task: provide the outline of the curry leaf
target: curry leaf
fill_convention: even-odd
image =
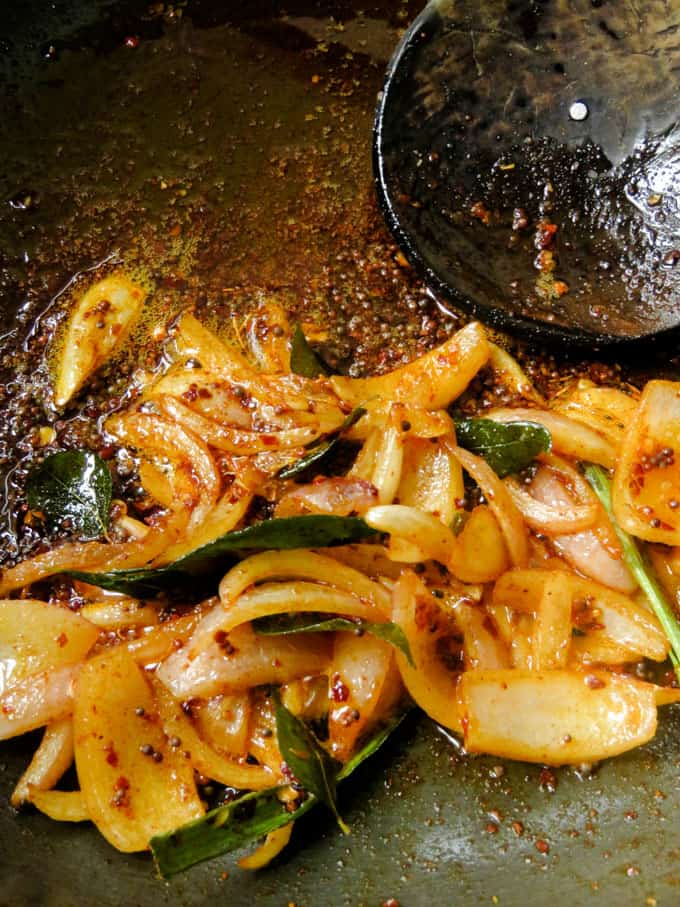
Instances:
[[[312,794],[291,812],[278,796],[282,786],[244,795],[232,802],[211,811],[204,816],[172,832],[154,837],[150,843],[158,870],[166,878],[183,871],[200,862],[228,853],[255,842],[265,835],[301,817],[318,802]],[[345,779],[381,747],[408,713],[402,712],[368,739],[364,745],[343,767],[336,777],[337,782]]]
[[[109,590],[139,595],[152,594],[171,585],[185,583],[193,577],[210,576],[220,572],[236,557],[235,552],[254,549],[289,549],[341,545],[365,539],[376,533],[360,518],[312,514],[267,520],[252,525],[244,529],[232,531],[184,556],[171,564],[156,568],[144,568],[112,571],[107,573],[88,573],[72,570],[69,575]]]
[[[306,725],[282,704],[277,692],[274,697],[278,746],[284,760],[296,779],[307,792],[328,806],[333,813],[339,826],[344,833],[349,833],[349,828],[339,814],[336,797],[336,763],[318,742]]]
[[[313,378],[330,374],[328,370],[309,344],[300,325],[297,325],[293,334],[291,344],[291,356],[290,363],[291,371],[304,377]]]
[[[324,440],[315,442],[307,454],[298,460],[280,470],[278,474],[278,478],[288,479],[300,474],[313,464],[325,457],[328,452],[334,448],[344,432],[355,424],[367,411],[361,407],[356,407],[348,416],[334,435]]]
[[[484,458],[494,471],[501,477],[520,471],[531,463],[538,454],[550,451],[552,444],[551,435],[547,429],[538,423],[523,421],[504,423],[482,418],[457,419],[455,423],[457,441],[460,446]]]
[[[339,631],[359,633],[365,632],[384,640],[400,650],[414,667],[412,655],[408,641],[401,627],[391,622],[380,623],[336,617],[327,618],[323,615],[303,613],[291,613],[263,617],[255,620],[252,624],[254,630],[261,635],[288,635],[306,632],[332,632]]]
[[[54,526],[63,525],[66,520],[85,539],[99,538],[107,533],[112,492],[111,475],[103,460],[93,452],[71,450],[56,453],[46,458],[43,463],[30,472],[27,483],[27,499],[30,508],[43,514],[48,524]]]

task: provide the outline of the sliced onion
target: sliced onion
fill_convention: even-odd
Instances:
[[[499,634],[493,630],[494,623],[484,608],[471,605],[462,600],[454,605],[454,612],[457,623],[463,634],[466,666],[467,670],[506,668],[510,668],[510,659],[509,652]]]
[[[392,424],[388,424],[380,433],[380,438],[375,451],[374,465],[371,477],[371,482],[378,491],[378,502],[383,505],[391,503],[397,491],[402,473],[403,453],[403,443],[401,432]]]
[[[577,532],[591,528],[600,515],[600,509],[591,494],[586,503],[564,505],[564,498],[562,494],[562,504],[551,496],[550,490],[561,483],[548,467],[540,466],[532,483],[532,490],[540,487],[544,488],[543,500],[533,495],[515,478],[510,476],[505,478],[504,482],[516,506],[529,526],[536,531],[549,535]]]
[[[257,310],[248,317],[246,324],[246,333],[248,344],[255,358],[260,369],[268,373],[290,373],[291,335],[291,328],[286,314],[281,306],[268,302],[258,306]]]
[[[181,741],[182,752],[187,753],[193,767],[204,776],[227,786],[240,790],[261,790],[273,786],[279,781],[267,767],[247,763],[215,749],[205,742],[200,736],[191,720],[184,712],[181,706],[162,683],[156,682],[153,686],[155,697],[164,731],[168,738],[175,738]]]
[[[57,783],[73,762],[73,732],[72,721],[70,717],[49,724],[46,728],[41,742],[34,754],[28,767],[22,775],[11,796],[12,807],[18,808],[29,799],[29,788],[33,790],[49,790]]]
[[[464,487],[461,466],[451,453],[449,445],[443,445],[439,439],[435,444],[430,440],[412,437],[410,430],[404,444],[404,458],[401,479],[397,495],[399,503],[408,506],[416,507],[439,518],[446,525],[450,525],[458,508],[457,502],[464,498]]]
[[[201,525],[217,502],[221,489],[221,477],[207,445],[202,439],[201,433],[193,434],[174,422],[152,413],[138,412],[130,412],[107,419],[106,430],[121,442],[136,448],[142,457],[149,458],[153,464],[168,463],[172,466],[168,476],[173,488],[173,510],[188,515],[187,532],[191,533]]]
[[[612,485],[612,507],[615,518],[626,531],[646,541],[675,546],[680,545],[680,412],[680,381],[649,381],[643,391],[638,409],[625,434]]]
[[[90,817],[81,791],[44,790],[31,786],[29,790],[29,800],[36,808],[49,817],[57,821],[77,822],[88,821]]]
[[[223,578],[219,587],[219,596],[224,608],[229,609],[239,596],[252,585],[273,579],[305,579],[324,584],[349,593],[372,604],[385,614],[389,613],[390,601],[389,593],[379,584],[369,579],[358,571],[340,564],[334,558],[304,549],[269,551],[254,555],[244,560],[230,570]]]
[[[165,684],[176,699],[181,700],[243,691],[265,684],[281,684],[304,676],[324,673],[330,660],[330,634],[298,634],[290,636],[259,636],[247,625],[242,625],[231,632],[222,642],[222,648],[214,639],[206,645],[202,638],[200,652],[195,642],[169,656],[157,669],[157,678]],[[225,642],[231,654],[225,654]]]
[[[473,752],[482,752],[500,757],[553,765],[593,762],[627,751],[648,741],[655,735],[657,723],[656,686],[600,670],[576,672],[562,670],[544,671],[511,670],[465,672],[457,689],[466,750]]]
[[[226,632],[241,624],[261,617],[287,613],[303,613],[314,612],[345,615],[370,621],[385,620],[386,612],[369,600],[362,599],[355,595],[320,584],[301,581],[288,581],[275,583],[265,583],[244,593],[225,610],[217,610],[220,617],[217,629]]]
[[[265,867],[285,848],[289,841],[293,830],[294,822],[290,822],[272,832],[268,833],[263,843],[251,854],[245,857],[239,858],[238,864],[241,869],[250,870],[257,870]]]
[[[502,481],[488,464],[481,458],[459,447],[451,447],[451,452],[480,487],[503,532],[512,564],[516,566],[525,566],[528,562],[529,554],[528,533],[521,515]]]
[[[484,328],[478,322],[472,322],[456,333],[445,343],[410,363],[383,376],[361,379],[334,376],[329,380],[338,397],[354,406],[365,405],[370,412],[375,406],[374,398],[406,403],[430,410],[444,409],[462,393],[489,357],[489,348]]]
[[[248,455],[303,446],[316,440],[322,433],[317,425],[280,431],[257,431],[238,428],[226,427],[198,413],[171,397],[164,397],[158,399],[158,405],[165,414],[196,435],[205,439],[210,446],[233,454]],[[339,427],[343,417],[339,414],[338,423],[334,428]]]
[[[454,533],[437,518],[414,507],[394,504],[392,505],[371,507],[364,516],[365,522],[379,532],[388,533],[400,542],[405,542],[416,549],[415,556],[417,560],[432,559],[448,565],[455,542]],[[391,556],[396,557],[394,551]]]
[[[204,810],[196,789],[193,770],[180,748],[171,746],[157,718],[155,702],[146,676],[123,646],[118,646],[85,663],[78,677],[74,702],[74,725],[75,759],[78,777],[88,813],[102,835],[121,852],[147,850],[151,837],[168,832],[201,816]],[[159,758],[149,757],[155,752],[159,753]]]
[[[72,713],[74,685],[80,666],[69,665],[27,677],[12,686],[0,699],[0,739],[8,739],[65,718]]]
[[[572,635],[572,593],[567,576],[556,570],[546,580],[537,610],[532,637],[532,666],[534,670],[554,670],[566,667],[570,650]]]
[[[624,563],[620,545],[613,533],[603,509],[597,504],[597,525],[583,531],[555,535],[552,541],[559,554],[581,573],[614,589],[628,593],[633,592],[638,586]],[[561,506],[567,509],[575,505],[573,498],[561,482],[548,471],[539,470],[531,485],[532,493],[539,502],[547,502],[552,506]],[[601,529],[607,530],[607,543],[603,542]]]
[[[339,633],[335,636],[332,660],[329,669],[331,692],[328,715],[329,748],[332,755],[342,763],[349,759],[360,736],[364,735],[379,716],[375,714],[385,682],[390,672],[394,658],[394,649],[387,643],[368,634],[358,638],[348,633]]]
[[[395,584],[393,590],[393,621],[401,627],[407,637],[415,666],[410,665],[403,653],[396,652],[397,663],[405,686],[413,699],[432,719],[447,728],[460,733],[461,729],[456,702],[456,687],[458,675],[448,670],[436,651],[438,635],[432,633],[428,622],[423,625],[418,618],[419,598],[429,600],[430,606],[434,607],[432,597],[414,573],[407,570]]]
[[[277,505],[275,516],[280,517],[308,513],[327,513],[342,516],[347,516],[353,513],[362,514],[370,507],[377,503],[378,490],[372,483],[365,480],[354,480],[342,477],[333,477],[298,486],[283,496]]]

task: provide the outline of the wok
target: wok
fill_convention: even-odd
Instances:
[[[323,353],[338,367],[355,373],[440,340],[462,319],[456,311],[445,313],[405,266],[384,227],[373,195],[370,148],[374,102],[400,31],[418,12],[417,4],[291,1],[283,12],[270,3],[187,2],[150,9],[146,3],[65,0],[55,3],[26,1],[2,12],[0,278],[2,289],[2,406],[0,463],[9,502],[20,482],[27,426],[44,419],[42,354],[46,337],[59,312],[58,296],[75,276],[116,255],[156,284],[155,296],[170,310],[191,298],[200,310],[228,318],[265,295],[330,329]],[[412,716],[396,738],[345,785],[340,798],[353,834],[345,838],[321,808],[299,824],[291,847],[268,869],[251,876],[236,868],[234,854],[203,865],[168,883],[156,879],[148,857],[117,854],[89,825],[58,825],[34,813],[12,814],[6,800],[36,743],[31,738],[0,746],[0,904],[16,907],[230,903],[234,905],[380,904],[394,897],[403,905],[470,903],[591,905],[598,897],[611,904],[675,904],[680,876],[674,817],[680,804],[676,770],[680,756],[680,711],[666,709],[655,741],[582,777],[570,769],[542,775],[539,768],[487,758],[467,759],[430,722]],[[11,507],[4,507],[3,546],[11,549]],[[61,428],[76,432],[89,423],[86,414]],[[538,852],[536,841],[547,841],[549,852]]]

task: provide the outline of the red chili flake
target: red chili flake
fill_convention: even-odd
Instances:
[[[130,804],[129,792],[130,784],[127,778],[120,776],[117,780],[114,786],[114,791],[111,803],[114,807],[121,808],[127,808]]]
[[[264,434],[260,436],[263,443],[267,446],[273,446],[277,444],[277,440],[275,435]]]
[[[124,40],[124,46],[132,49],[136,49],[140,44],[140,40],[138,36],[128,35]]]
[[[400,907],[398,900],[395,898],[391,897],[384,901],[381,905],[381,907]]]
[[[549,768],[545,767],[541,769],[539,777],[539,782],[541,789],[545,790],[550,793],[555,793],[557,786],[557,779],[554,773]]]
[[[331,698],[333,702],[346,702],[349,697],[349,689],[341,679],[338,673],[333,675],[331,690]]]
[[[535,843],[535,847],[539,853],[544,854],[548,854],[550,849],[548,842],[542,839],[538,839]]]
[[[470,720],[468,715],[463,715],[461,718],[461,726],[463,733],[463,737],[466,738],[468,734],[469,730],[469,726]]]
[[[558,230],[557,225],[543,221],[539,221],[536,227],[536,231],[534,239],[535,249],[542,250],[550,248],[554,242],[555,236]]]
[[[519,821],[514,821],[511,827],[516,836],[522,836],[524,832],[524,828],[523,824]]]
[[[471,215],[481,221],[484,225],[488,225],[491,221],[491,214],[482,201],[477,201],[471,206],[470,211]]]
[[[604,681],[595,675],[590,674],[585,677],[585,682],[588,687],[593,690],[600,689],[604,688],[606,685]]]
[[[56,639],[57,644],[62,648],[68,643],[68,637],[65,632],[62,632]]]
[[[228,635],[225,631],[220,630],[215,633],[214,638],[215,641],[224,655],[231,655],[237,651],[236,649],[229,640]]]
[[[119,761],[118,756],[115,750],[113,743],[111,742],[105,746],[106,758],[106,762],[113,767],[117,766]]]

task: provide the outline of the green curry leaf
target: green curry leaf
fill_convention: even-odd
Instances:
[[[460,446],[482,457],[501,478],[520,471],[527,466],[541,453],[549,451],[552,445],[551,435],[547,429],[538,423],[523,421],[504,423],[482,418],[456,419],[455,424],[457,441]]]
[[[263,549],[288,549],[342,545],[366,539],[376,533],[360,518],[312,514],[285,518],[278,518],[260,522],[243,529],[230,532],[214,541],[199,548],[167,566],[111,571],[107,573],[90,573],[71,571],[69,575],[109,590],[138,595],[152,594],[172,585],[185,583],[192,578],[217,574],[236,558],[236,552]]]
[[[49,456],[29,474],[27,484],[27,500],[31,510],[42,513],[50,526],[60,526],[69,520],[71,528],[79,532],[82,538],[93,539],[106,535],[112,494],[112,482],[111,475],[103,460],[96,453],[74,450],[58,452]]]
[[[291,356],[290,363],[291,371],[304,377],[313,378],[330,374],[328,370],[309,344],[300,325],[297,325],[293,334],[291,344]]]
[[[261,617],[252,622],[253,629],[260,635],[288,635],[307,632],[365,632],[382,639],[401,651],[413,667],[414,665],[412,655],[408,641],[401,627],[391,622],[377,623],[361,620],[354,620],[311,613],[290,613]]]
[[[339,826],[344,833],[349,833],[349,829],[339,813],[336,796],[336,763],[319,743],[304,722],[290,712],[281,702],[279,696],[275,694],[274,699],[278,746],[285,762],[295,778],[306,791],[320,801],[326,804],[333,813]]]
[[[169,877],[185,870],[198,863],[233,851],[256,842],[265,835],[301,817],[319,801],[311,794],[292,813],[278,795],[283,787],[279,786],[245,795],[230,803],[212,810],[202,817],[187,824],[172,832],[154,837],[150,843],[157,867],[162,876]],[[401,722],[408,712],[402,712],[370,737],[359,751],[345,764],[336,777],[336,781],[341,781],[353,773],[364,761],[377,752]]]

